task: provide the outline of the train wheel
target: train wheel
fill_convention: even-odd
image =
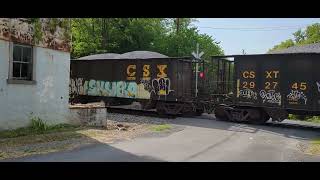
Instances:
[[[226,121],[227,119],[228,121],[227,115],[223,106],[218,106],[214,109],[214,113],[217,119]]]
[[[197,115],[194,107],[193,104],[189,103],[185,103],[183,106],[182,111],[181,109],[181,114],[185,117],[192,117]]]
[[[197,116],[201,116],[204,112],[204,110],[202,109],[196,109],[196,114]]]
[[[250,112],[248,119],[250,123],[255,124],[263,124],[267,122],[270,118],[263,110],[257,109],[249,109],[249,114]]]
[[[156,110],[159,115],[165,115],[166,113],[166,111],[163,103],[162,102],[158,102],[156,105]]]

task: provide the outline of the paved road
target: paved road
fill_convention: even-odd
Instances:
[[[300,150],[310,139],[320,137],[320,132],[291,129],[286,129],[274,127],[248,125],[204,119],[179,118],[172,121],[173,125],[180,130],[169,134],[143,136],[130,141],[123,141],[111,144],[98,144],[67,152],[54,153],[46,155],[41,155],[15,160],[18,161],[111,161],[186,161],[225,161],[229,162],[238,161],[295,161],[320,161],[320,156],[313,156],[302,153]]]

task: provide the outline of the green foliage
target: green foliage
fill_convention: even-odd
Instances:
[[[306,116],[300,115],[289,114],[289,115],[288,119],[293,120],[301,120],[309,122],[318,123],[320,123],[320,117],[318,116],[312,116],[304,115]]]
[[[278,45],[275,46],[271,49],[269,51],[285,49],[292,46],[296,46],[308,44],[319,43],[320,41],[320,23],[316,23],[306,27],[308,28],[306,28],[304,31],[300,29],[294,33],[293,32],[294,40],[290,39],[287,40],[282,42]]]
[[[41,21],[40,23],[40,18],[34,18],[31,20],[34,25],[34,39],[35,43],[37,43],[41,40],[43,35]]]
[[[285,49],[289,47],[291,47],[295,45],[294,41],[291,39],[284,41],[280,43],[280,44],[273,47],[270,51],[278,50]]]
[[[34,117],[32,118],[31,119],[31,123],[30,128],[36,132],[40,132],[41,133],[47,130],[50,127],[44,122],[43,121],[43,120],[38,117]]]
[[[190,56],[191,52],[195,50],[197,41],[200,45],[200,47],[205,53],[205,57],[218,54],[223,54],[222,50],[212,37],[199,33],[197,28],[191,26],[191,23],[195,20],[188,18],[179,18],[179,23],[177,23],[177,19],[153,18],[84,18],[80,19],[72,19],[72,37],[73,43],[72,57],[75,58],[97,53],[104,53],[108,52],[113,53],[122,53],[139,50],[154,51],[173,57],[182,56]]]

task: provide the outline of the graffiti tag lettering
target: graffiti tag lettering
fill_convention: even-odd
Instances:
[[[252,99],[256,100],[257,98],[257,93],[255,92],[250,89],[244,89],[239,91],[240,95],[239,93],[240,96],[248,99]]]
[[[272,103],[273,103],[281,105],[281,96],[280,92],[275,92],[274,90],[270,90],[266,92],[265,90],[261,90],[260,93],[260,95],[264,104],[265,102]]]
[[[69,89],[69,93],[72,94],[82,95],[84,94],[83,83],[83,78],[74,78],[76,79],[72,79],[70,80]]]
[[[174,92],[175,91],[171,89],[171,84],[169,83],[171,83],[169,78],[156,78],[158,79],[153,79],[152,82],[152,89],[151,93],[156,96],[160,99],[160,96],[166,96],[170,94],[172,92]]]
[[[318,82],[316,82],[318,90],[319,93],[320,91],[320,83]]]
[[[287,99],[293,103],[297,104],[299,100],[303,100],[304,104],[308,103],[307,102],[307,96],[301,91],[295,90],[291,90],[291,92],[287,95]]]
[[[70,84],[70,94],[75,95],[80,95],[101,96],[117,97],[130,98],[135,98],[150,99],[150,92],[147,91],[145,85],[141,83],[142,84],[138,84],[135,82],[129,82],[123,81],[111,82],[107,81],[91,80],[85,81],[81,78],[77,78],[75,79],[71,79]]]

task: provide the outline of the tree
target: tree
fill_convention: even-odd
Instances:
[[[72,19],[72,40],[73,42],[72,57],[75,58],[92,54],[109,52],[112,53],[122,53],[139,50],[154,51],[173,57],[182,56],[190,56],[192,51],[194,51],[197,42],[200,43],[200,47],[204,50],[206,56],[218,54],[224,54],[221,48],[213,38],[207,35],[200,34],[196,27],[192,26],[192,22],[196,20],[189,18],[84,18],[82,19]]]
[[[279,50],[289,48],[287,47],[291,47],[295,45],[294,41],[292,39],[288,39],[288,40],[282,42],[278,45],[275,46],[270,50],[269,51]]]
[[[290,39],[287,40],[282,42],[278,45],[276,45],[270,50],[269,51],[284,49],[292,46],[308,44],[319,43],[320,41],[320,23],[316,23],[306,27],[308,28],[306,28],[304,31],[300,29],[294,33],[293,32],[294,40],[294,41]]]
[[[310,26],[309,25],[305,31],[305,40],[300,43],[306,44],[319,43],[320,41],[320,25],[319,23],[315,23],[317,24],[314,24]]]

